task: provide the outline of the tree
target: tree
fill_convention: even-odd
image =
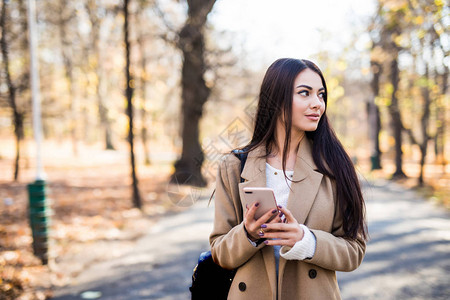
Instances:
[[[374,47],[372,49],[372,70],[373,80],[378,80],[381,70],[385,71],[384,93],[385,101],[390,117],[390,126],[394,138],[395,160],[395,171],[392,178],[402,178],[406,176],[403,170],[402,131],[403,127],[400,111],[399,99],[398,98],[399,92],[400,72],[398,62],[399,54],[402,49],[397,43],[397,37],[401,34],[402,26],[403,11],[400,6],[388,6],[387,3],[391,0],[380,0],[376,19],[372,29],[372,39],[376,38]],[[376,82],[372,81],[372,88],[375,94],[379,94],[379,87],[376,93]],[[378,66],[374,63],[379,62]]]
[[[215,0],[187,0],[188,8],[188,16],[183,27],[179,33],[178,46],[183,54],[182,79],[181,78],[182,88],[182,151],[181,158],[176,161],[175,165],[175,171],[170,180],[173,183],[180,183],[198,186],[205,186],[206,182],[201,173],[201,167],[204,159],[204,155],[199,140],[199,123],[201,119],[203,111],[203,107],[207,100],[210,94],[210,89],[205,85],[204,74],[206,68],[204,56],[205,51],[204,30],[208,15],[215,4]]]
[[[109,116],[109,107],[106,103],[105,97],[106,89],[106,81],[104,68],[103,49],[101,49],[100,31],[102,24],[102,16],[106,15],[107,11],[107,8],[99,5],[96,0],[86,0],[85,7],[88,14],[91,25],[90,44],[91,42],[90,48],[92,51],[92,60],[97,79],[95,83],[98,107],[98,111],[100,122],[104,130],[105,142],[105,149],[114,150],[115,148],[112,141],[112,135],[111,122]]]
[[[133,79],[131,74],[130,65],[130,49],[131,47],[129,37],[129,0],[124,0],[123,10],[124,18],[124,35],[125,53],[126,65],[125,69],[126,87],[126,95],[127,105],[126,110],[129,122],[128,140],[130,147],[130,160],[131,166],[132,188],[133,189],[132,196],[134,206],[138,208],[142,208],[142,203],[139,191],[138,185],[138,181],[136,173],[135,158],[134,150],[133,115],[133,100],[132,102],[133,94]]]
[[[419,186],[424,184],[424,165],[426,160],[428,143],[432,140],[436,140],[436,144],[443,144],[445,117],[445,104],[441,103],[445,96],[448,73],[448,67],[445,62],[449,51],[445,49],[443,40],[448,36],[444,31],[445,26],[444,17],[444,3],[440,1],[379,0],[379,9],[372,35],[375,39],[376,46],[372,50],[372,57],[378,57],[377,62],[381,63],[381,70],[385,73],[382,84],[384,93],[384,103],[390,115],[392,132],[395,142],[395,159],[396,169],[392,178],[400,178],[405,176],[402,167],[402,133],[406,133],[413,145],[418,145],[420,152],[420,174],[418,180]],[[374,79],[378,76],[374,71],[380,68],[372,68]],[[403,61],[403,66],[399,66],[399,61]],[[443,153],[443,148],[440,148],[438,152]],[[435,145],[436,149],[440,146]]]
[[[382,64],[372,59],[371,62],[371,70],[372,74],[371,87],[373,95],[373,101],[367,102],[367,108],[370,134],[370,138],[372,142],[371,161],[371,170],[382,169],[381,160],[380,139],[379,139],[381,128],[381,120],[379,107],[376,103],[376,98],[379,94],[380,84],[380,78],[382,71]]]
[[[403,166],[402,133],[403,126],[401,117],[399,104],[398,95],[400,76],[400,72],[398,64],[398,55],[399,49],[393,45],[393,51],[391,52],[392,58],[390,62],[390,82],[392,87],[390,103],[388,106],[389,113],[391,117],[390,124],[393,132],[393,136],[395,141],[395,165],[396,169],[393,175],[392,174],[393,178],[400,178],[407,177],[403,170]]]
[[[70,113],[69,120],[70,124],[69,127],[72,143],[73,154],[78,155],[78,149],[77,145],[78,141],[77,131],[78,123],[77,104],[74,86],[74,51],[75,53],[74,45],[71,41],[74,35],[69,34],[71,30],[77,25],[73,24],[76,17],[76,12],[71,5],[71,2],[61,0],[56,3],[57,7],[57,14],[51,16],[57,19],[52,22],[54,22],[58,30],[60,42],[60,47],[68,93],[69,101],[70,105],[69,109]]]
[[[447,161],[446,161],[444,153],[445,145],[446,118],[445,101],[446,97],[448,97],[447,91],[448,89],[448,82],[449,68],[444,65],[444,70],[440,76],[440,81],[439,78],[436,78],[441,87],[441,96],[438,100],[438,105],[437,126],[435,138],[435,148],[436,162],[442,164],[442,168],[444,173],[445,173]],[[448,54],[445,55],[448,57]]]
[[[422,111],[419,117],[419,122],[418,130],[412,130],[412,128],[404,128],[413,144],[418,146],[420,151],[420,173],[418,179],[418,185],[423,187],[424,181],[424,167],[428,151],[427,151],[429,142],[433,140],[437,141],[437,137],[441,132],[439,124],[435,125],[436,129],[434,133],[431,130],[432,116],[433,114],[432,109],[436,110],[439,106],[438,99],[442,99],[444,94],[439,95],[441,91],[445,93],[445,89],[439,88],[438,83],[440,77],[446,77],[448,73],[448,67],[441,68],[440,64],[436,64],[439,59],[449,55],[445,51],[439,34],[436,30],[437,24],[443,26],[442,22],[443,18],[443,3],[437,3],[425,1],[430,3],[418,2],[411,2],[409,6],[408,15],[410,22],[408,33],[411,40],[415,41],[408,50],[409,53],[413,58],[416,68],[412,70],[410,77],[415,78],[415,85],[419,92],[412,96],[416,96],[416,103],[422,106]],[[436,119],[439,123],[441,115],[438,108],[434,114]],[[418,138],[414,132],[420,133]],[[442,75],[438,74],[442,71]]]
[[[147,89],[149,82],[149,73],[147,69],[148,60],[148,53],[153,51],[147,51],[148,43],[147,39],[149,35],[147,32],[150,26],[147,21],[145,14],[146,10],[147,1],[139,1],[139,8],[135,15],[137,34],[137,42],[139,49],[139,54],[140,76],[138,76],[140,93],[141,97],[140,108],[141,126],[140,137],[141,137],[144,155],[144,162],[146,165],[150,165],[150,153],[148,145],[149,137],[148,127],[149,115],[146,104],[148,99]]]
[[[0,15],[1,38],[0,42],[3,64],[3,70],[8,90],[8,103],[12,111],[12,116],[14,127],[14,133],[16,141],[16,154],[14,162],[14,180],[17,180],[19,175],[20,147],[24,134],[25,105],[20,105],[18,97],[18,93],[25,90],[28,85],[28,74],[24,69],[22,74],[16,74],[16,81],[11,67],[11,54],[12,42],[16,39],[20,43],[18,52],[22,55],[22,59],[27,60],[29,56],[25,53],[28,49],[28,44],[26,36],[27,26],[25,6],[23,1],[19,1],[16,9],[19,14],[19,28],[12,29],[14,22],[11,22],[10,5],[10,1],[3,0]]]

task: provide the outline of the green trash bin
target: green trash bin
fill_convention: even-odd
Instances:
[[[41,180],[36,180],[35,182],[28,185],[29,205],[29,214],[30,226],[32,231],[33,241],[33,246],[34,254],[39,258],[40,258],[43,264],[47,264],[49,256],[49,244],[50,218],[52,214],[52,210],[48,207],[48,203],[46,196],[45,181]]]

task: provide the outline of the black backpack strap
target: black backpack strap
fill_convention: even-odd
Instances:
[[[236,149],[231,151],[233,152],[232,153],[241,161],[240,172],[242,175],[242,172],[244,168],[247,158],[248,153],[244,151],[247,151],[244,149],[240,150]],[[241,183],[245,181],[241,175],[240,179],[240,181]]]

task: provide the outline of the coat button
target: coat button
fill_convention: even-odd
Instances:
[[[312,279],[316,278],[317,274],[317,271],[314,269],[310,269],[309,272],[309,277]]]
[[[246,289],[246,284],[244,282],[240,282],[238,288],[239,286],[239,290],[242,292],[244,292]]]

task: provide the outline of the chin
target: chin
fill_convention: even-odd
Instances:
[[[317,125],[315,126],[308,126],[302,129],[302,131],[309,132],[315,131],[318,127]]]
[[[315,131],[318,127],[318,122],[314,124],[301,124],[304,126],[293,125],[293,129],[297,131],[302,132]]]

